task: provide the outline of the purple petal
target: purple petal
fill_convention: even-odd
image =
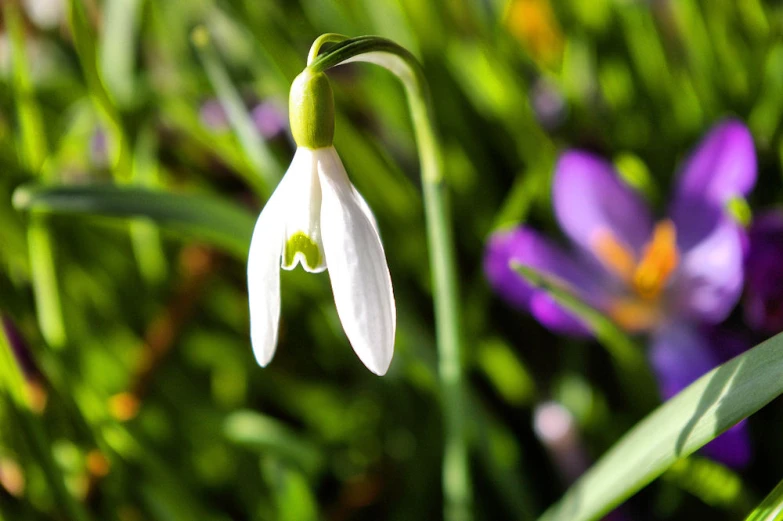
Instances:
[[[752,454],[751,445],[747,429],[747,422],[743,420],[710,442],[702,449],[705,454],[714,459],[734,468],[741,468],[747,465],[750,461]]]
[[[688,325],[681,323],[673,323],[662,327],[653,338],[648,355],[654,372],[658,380],[660,392],[664,400],[668,400],[710,370],[724,361],[720,353],[721,347],[709,343],[707,336]],[[725,464],[736,467],[745,465],[750,460],[750,445],[743,421],[705,446],[704,451],[712,458]],[[734,346],[725,346],[729,351]]]
[[[745,264],[746,287],[744,301],[745,319],[749,326],[764,333],[776,333],[783,330],[783,266],[780,261],[783,257],[783,212],[772,211],[755,218],[749,232],[749,248]]]
[[[659,389],[663,399],[668,400],[702,375],[718,365],[719,361],[716,355],[709,347],[704,337],[694,327],[681,323],[673,323],[662,327],[653,337],[648,355],[659,384]]]
[[[593,305],[600,306],[605,294],[600,275],[586,262],[580,262],[576,256],[568,254],[532,230],[525,227],[521,227],[510,231],[494,234],[490,239],[485,256],[484,265],[485,273],[495,291],[512,304],[529,312],[550,330],[571,334],[584,334],[588,331],[579,320],[556,304],[546,293],[531,286],[517,273],[510,267],[512,261],[528,266],[564,283],[581,297]]]
[[[652,231],[652,220],[647,206],[632,189],[622,183],[612,166],[603,160],[589,153],[581,151],[570,151],[563,154],[557,163],[553,185],[553,203],[557,219],[565,232],[576,244],[589,251],[594,251],[596,234],[608,232],[625,246],[631,249],[633,253],[638,254],[649,239]]]
[[[540,323],[552,331],[568,335],[577,336],[588,336],[592,335],[587,325],[568,311],[564,309],[548,294],[542,291],[535,291],[531,297],[529,311]]]
[[[671,302],[674,312],[689,318],[711,324],[719,323],[727,317],[740,297],[743,283],[744,232],[740,226],[720,209],[695,202],[688,212],[682,207],[674,217],[680,261],[677,271],[672,281]]]
[[[702,141],[686,161],[680,173],[676,200],[703,200],[718,206],[724,205],[731,197],[747,195],[755,184],[757,171],[755,150],[752,136],[744,124],[736,120],[728,120],[716,125]]]

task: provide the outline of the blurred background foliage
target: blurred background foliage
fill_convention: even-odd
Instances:
[[[656,404],[657,396],[629,396],[610,354],[597,343],[558,338],[490,295],[481,267],[485,239],[495,229],[527,221],[554,232],[548,185],[558,150],[579,145],[613,159],[625,178],[660,209],[679,160],[711,124],[729,114],[746,121],[756,141],[760,175],[750,208],[766,208],[780,202],[783,153],[783,7],[777,0],[298,0],[2,0],[0,47],[0,303],[5,333],[0,431],[0,519],[177,520],[438,519],[442,514],[440,475],[442,440],[429,276],[416,153],[403,91],[391,74],[369,66],[343,66],[331,72],[337,105],[336,145],[351,177],[377,215],[392,275],[399,313],[395,359],[386,378],[376,378],[357,361],[341,329],[326,275],[282,272],[283,308],[278,354],[266,370],[255,365],[249,344],[244,262],[254,219],[293,155],[286,112],[289,83],[303,69],[310,43],[322,33],[375,34],[393,39],[420,57],[431,85],[451,196],[460,270],[473,475],[478,519],[532,519],[561,495],[573,477],[532,428],[537,404],[554,400],[563,407],[584,460],[594,460]],[[778,401],[749,421],[757,458],[741,475],[695,455],[681,462],[627,505],[627,519],[738,519],[775,486],[783,463],[781,405]],[[38,197],[42,184],[66,187]]]

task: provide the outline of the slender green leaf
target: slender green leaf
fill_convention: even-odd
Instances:
[[[130,233],[134,250],[141,274],[150,285],[160,284],[167,278],[167,263],[164,250],[161,242],[159,230],[155,224],[146,219],[138,219],[130,222]],[[136,185],[150,189],[158,188],[158,168],[157,157],[158,145],[156,137],[151,128],[147,127],[141,131],[137,139],[134,153],[133,168],[133,181]]]
[[[102,116],[109,138],[112,158],[111,162],[115,178],[125,181],[129,179],[131,172],[131,166],[130,145],[124,129],[121,116],[110,93],[106,88],[101,71],[98,66],[98,53],[95,35],[82,2],[78,0],[69,0],[69,19],[74,39],[74,43],[90,94],[97,109]]]
[[[257,174],[264,179],[268,194],[282,176],[282,169],[260,134],[256,129],[250,117],[245,108],[239,93],[232,83],[211,42],[207,29],[202,26],[194,30],[192,39],[206,72],[227,115],[230,124],[235,132],[248,160],[252,165]]]
[[[637,344],[610,319],[580,300],[562,284],[529,267],[513,263],[513,268],[529,283],[547,292],[562,306],[581,319],[591,330],[602,345],[609,351],[617,365],[619,375],[626,389],[636,402],[648,410],[652,408],[651,398],[656,396],[655,384],[641,350]]]
[[[277,518],[281,521],[316,521],[318,518],[317,505],[305,476],[297,469],[275,458],[262,461],[261,470],[268,484],[273,491],[277,509]]]
[[[120,187],[112,185],[98,186],[70,186],[48,187],[28,185],[17,189],[13,198],[15,208],[36,213],[66,214],[86,216],[121,217],[145,217],[167,228],[188,232],[199,238],[221,247],[244,261],[246,257],[255,220],[251,213],[229,202],[211,196],[176,194],[131,187]]]
[[[554,505],[541,517],[539,521],[585,521],[597,519],[649,483],[680,459],[689,455],[743,419],[751,415],[783,392],[783,334],[779,334],[706,374],[672,399],[654,411],[632,429],[611,449]]]
[[[740,514],[747,512],[755,502],[751,498],[749,491],[744,487],[741,477],[733,470],[713,460],[698,455],[694,455],[687,458],[679,460],[663,474],[662,479],[673,483],[701,500],[706,504],[714,506]]]
[[[236,411],[225,420],[224,431],[227,438],[236,443],[264,454],[274,455],[296,465],[301,469],[310,473],[318,469],[323,462],[318,447],[308,440],[298,435],[283,423],[273,418],[252,411]]]
[[[783,481],[781,481],[769,494],[748,516],[744,521],[779,521],[783,520]]]
[[[11,53],[13,64],[13,79],[12,84],[19,123],[22,156],[22,160],[31,171],[37,172],[45,161],[47,150],[46,135],[44,129],[39,106],[36,100],[32,82],[30,76],[30,64],[28,60],[23,24],[18,4],[14,2],[5,2],[2,10],[10,37]]]
[[[104,26],[98,54],[98,58],[107,89],[121,105],[128,105],[132,98],[135,90],[134,65],[139,21],[142,5],[142,0],[110,0],[105,3],[104,19]]]
[[[49,228],[49,224],[45,216],[34,215],[29,224],[27,238],[31,272],[39,326],[48,346],[58,349],[64,348],[67,342],[67,331],[62,310],[62,301],[57,277],[56,258],[53,236]]]

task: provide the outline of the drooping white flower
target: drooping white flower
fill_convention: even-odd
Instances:
[[[299,263],[307,272],[318,273],[328,269],[338,315],[350,343],[362,362],[375,374],[385,375],[392,359],[396,322],[396,311],[390,275],[375,220],[367,204],[352,184],[332,143],[334,123],[332,93],[324,73],[315,74],[306,69],[293,83],[290,98],[291,127],[298,147],[287,172],[261,212],[252,236],[248,261],[248,282],[252,345],[257,362],[264,367],[269,363],[276,349],[280,304],[280,267],[291,271]]]

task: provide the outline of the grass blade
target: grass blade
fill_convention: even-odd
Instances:
[[[769,494],[748,516],[744,521],[779,521],[783,520],[783,481],[781,481]]]
[[[131,187],[106,186],[68,186],[50,187],[27,185],[16,190],[12,199],[15,209],[41,213],[128,218],[133,217],[145,217],[158,223],[163,227],[184,231],[224,249],[242,260],[246,258],[255,218],[249,211],[239,208],[230,202],[209,196],[176,194]]]
[[[783,334],[779,334],[711,371],[654,411],[632,429],[589,470],[565,495],[561,500],[544,513],[538,521],[585,521],[597,519],[659,476],[665,470],[680,459],[689,455],[743,419],[751,415],[783,392]]]
[[[547,292],[563,307],[581,319],[595,335],[597,340],[608,350],[617,366],[618,374],[626,390],[636,403],[647,412],[656,404],[650,400],[657,395],[656,386],[642,351],[636,343],[611,320],[582,301],[561,284],[532,268],[512,263],[512,268],[530,284]]]

